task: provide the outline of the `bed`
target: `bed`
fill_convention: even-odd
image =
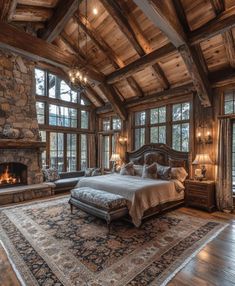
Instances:
[[[143,219],[152,215],[174,207],[182,205],[184,201],[184,191],[177,191],[175,180],[143,179],[138,176],[124,176],[116,173],[102,176],[82,178],[76,187],[89,187],[120,195],[128,200],[128,207],[130,216],[134,225],[139,226]],[[170,164],[174,167],[184,167],[189,174],[189,153],[176,151],[163,144],[150,144],[143,146],[139,149],[135,151],[126,153],[126,162],[133,162],[137,165],[143,165],[146,160],[148,164],[155,162],[166,166]]]

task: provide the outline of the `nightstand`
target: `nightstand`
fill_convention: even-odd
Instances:
[[[199,208],[204,209],[210,212],[211,212],[216,209],[215,196],[215,182],[213,181],[202,181],[190,180],[186,180],[185,184],[186,188],[185,193],[185,198],[186,206],[198,207]]]

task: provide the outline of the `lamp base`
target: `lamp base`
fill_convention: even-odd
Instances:
[[[201,169],[202,176],[202,180],[206,180],[206,173],[207,171],[205,165],[203,165]]]

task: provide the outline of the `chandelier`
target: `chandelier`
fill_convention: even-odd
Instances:
[[[86,63],[84,63],[82,64],[73,66],[69,71],[68,74],[71,85],[80,92],[84,92],[86,89],[88,83],[87,72],[85,67]],[[77,23],[78,25],[78,27],[77,32],[78,30],[77,39],[77,45],[78,63],[80,62],[80,58],[81,58],[79,54],[80,47],[79,43],[80,33],[79,24]],[[85,29],[85,59],[87,59],[87,22],[86,20]],[[88,19],[87,14],[87,0],[85,2],[85,15],[86,19]],[[80,3],[78,0],[78,8]],[[79,8],[78,9],[78,13],[80,13]]]

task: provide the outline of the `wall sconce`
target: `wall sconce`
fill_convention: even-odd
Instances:
[[[118,141],[121,145],[125,145],[127,142],[127,137],[121,136],[119,136]]]
[[[212,144],[213,140],[212,139],[211,133],[212,132],[208,131],[207,130],[206,135],[202,135],[202,133],[200,132],[197,133],[197,140],[198,144]]]

